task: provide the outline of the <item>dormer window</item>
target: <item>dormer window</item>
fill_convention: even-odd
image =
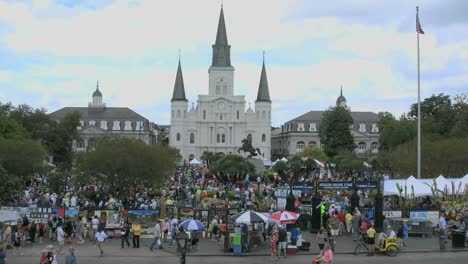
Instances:
[[[302,132],[304,132],[305,128],[304,130],[304,123],[298,123],[298,126],[297,131]]]
[[[360,124],[359,127],[359,131],[362,132],[366,132],[366,128],[365,124]]]
[[[353,125],[352,123],[349,127],[350,130],[353,130]]]
[[[316,127],[316,123],[310,123],[309,130],[311,132],[316,132],[317,131]]]
[[[374,133],[378,133],[379,131],[378,125],[376,124],[372,124],[372,128],[371,132]]]
[[[90,121],[89,122],[89,126],[95,126],[96,122],[97,121],[92,120]]]

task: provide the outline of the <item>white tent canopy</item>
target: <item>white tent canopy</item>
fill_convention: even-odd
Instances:
[[[415,195],[417,197],[421,196],[432,195],[432,191],[431,189],[434,185],[434,181],[436,182],[438,191],[439,190],[443,192],[446,186],[448,194],[452,194],[452,181],[455,186],[455,190],[459,190],[458,189],[460,185],[460,192],[463,193],[465,188],[468,184],[468,174],[462,178],[454,179],[448,179],[441,175],[434,179],[417,179],[413,176],[410,176],[407,180],[401,179],[396,179],[388,180],[384,181],[384,195],[400,195],[396,186],[397,182],[403,189],[402,195],[404,195],[404,189],[406,185],[406,195],[411,195],[412,191],[411,186],[413,186]]]
[[[195,159],[192,159],[189,163],[192,165],[199,165],[203,163],[201,162],[194,158]]]
[[[288,162],[288,160],[284,157],[280,160],[283,162]]]
[[[399,193],[397,187],[397,183],[401,186],[403,187],[405,183],[405,180],[403,179],[391,179],[393,180],[388,180],[384,181],[384,195],[399,195]]]
[[[414,177],[415,176],[410,176],[406,181],[405,185],[406,185],[407,190],[407,194],[410,195],[412,194],[412,189],[414,189],[414,194],[416,197],[423,196],[432,195],[432,192],[430,187],[424,184]]]

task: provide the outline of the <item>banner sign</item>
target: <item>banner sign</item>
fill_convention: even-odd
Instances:
[[[312,182],[298,182],[300,183],[295,183],[293,186],[293,190],[301,191],[302,192],[306,194],[313,194],[314,188],[314,183]]]
[[[144,216],[150,216],[156,214],[158,214],[159,211],[155,210],[129,210],[128,213],[129,214]]]
[[[351,182],[319,182],[318,187],[319,190],[351,190],[353,186],[353,183]]]

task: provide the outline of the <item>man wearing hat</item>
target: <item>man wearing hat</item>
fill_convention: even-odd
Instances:
[[[393,227],[389,225],[387,228],[387,234],[385,233],[380,233],[379,238],[379,247],[383,247],[386,238],[396,238],[396,234],[394,230],[393,231]]]

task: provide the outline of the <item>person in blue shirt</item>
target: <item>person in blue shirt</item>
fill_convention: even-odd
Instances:
[[[403,246],[406,246],[406,242],[408,238],[409,232],[409,228],[407,224],[408,220],[404,220],[403,225],[403,235],[402,233]]]
[[[298,236],[300,233],[300,229],[296,227],[293,227],[291,230],[291,241],[293,245],[296,245]]]

